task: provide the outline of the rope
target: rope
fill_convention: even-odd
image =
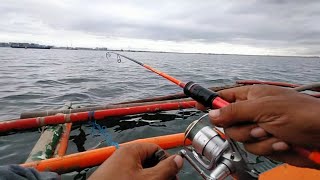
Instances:
[[[105,126],[100,126],[100,125],[96,123],[96,121],[94,117],[94,111],[90,111],[89,110],[88,115],[89,124],[91,124],[91,135],[93,136],[101,134],[105,139],[104,142],[109,146],[114,146],[118,149],[119,148],[119,144],[113,141],[112,138],[111,133],[110,135],[107,131],[107,127]],[[95,131],[97,128],[97,132]]]

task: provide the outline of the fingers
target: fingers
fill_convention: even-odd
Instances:
[[[272,149],[275,151],[285,151],[289,149],[289,145],[286,143],[282,141],[278,142],[272,144]]]
[[[268,85],[252,85],[250,86],[245,86],[239,87],[223,90],[218,92],[219,96],[228,101],[229,102],[233,102],[245,100],[255,99],[267,96],[274,96],[286,94],[287,95],[293,93],[297,93],[297,92],[291,89],[274,86]]]
[[[273,137],[253,143],[245,143],[244,145],[245,149],[249,152],[257,155],[261,155],[265,156],[266,155],[270,155],[274,153],[274,152],[278,152],[285,151],[289,149],[289,146],[284,142],[274,137]]]
[[[250,124],[246,125],[232,126],[228,128],[225,128],[224,130],[227,136],[236,141],[247,143],[254,142],[268,138],[270,136],[266,131],[261,128],[256,125],[258,124]],[[255,133],[252,133],[253,132]]]
[[[221,98],[229,102],[235,102],[247,100],[252,100],[260,98],[267,96],[274,96],[294,94],[298,94],[297,92],[291,89],[274,86],[266,85],[252,85],[250,86],[245,86],[228,89],[220,91],[218,93]],[[206,107],[199,103],[196,103],[196,108],[203,111],[207,110],[207,107]]]
[[[173,155],[164,160],[160,162],[155,166],[151,168],[144,169],[144,173],[143,171],[145,177],[153,177],[152,179],[166,180],[169,179],[175,179],[176,175],[182,167],[183,165],[183,160],[181,156],[179,155]]]
[[[255,124],[250,124],[252,125],[247,125],[233,126],[229,128],[226,128],[225,131],[226,135],[232,139],[239,142],[245,143],[248,145],[246,145],[249,149],[250,150],[255,151],[252,153],[260,153],[260,150],[257,151],[256,149],[264,149],[257,146],[263,146],[268,146],[268,148],[263,150],[265,150],[268,152],[277,151],[285,151],[289,149],[289,148],[288,144],[284,142],[277,139],[275,139],[263,129]],[[251,148],[251,146],[256,146],[256,147]]]
[[[251,129],[250,134],[252,137],[259,139],[263,138],[268,136],[268,132],[263,129],[264,128],[258,127],[254,127],[256,128]]]
[[[232,103],[225,107],[220,109],[213,110],[209,112],[209,117],[211,121],[214,125],[220,126],[225,128],[233,125],[236,124],[247,122],[254,122],[259,113],[256,109],[260,108],[261,103],[257,101],[253,101],[247,100],[248,101],[244,101]]]
[[[135,144],[125,145],[118,150],[118,153],[121,153],[122,156],[126,156],[128,159],[132,159],[136,161],[138,161],[142,163],[148,158],[153,156],[153,155],[157,150],[161,149],[158,145],[150,143],[133,143]],[[131,156],[128,156],[129,155]]]
[[[197,102],[195,108],[196,106],[196,109],[203,111],[205,111],[209,108],[207,107],[206,107],[200,103]]]
[[[239,87],[223,90],[218,92],[219,96],[225,100],[229,102],[234,102],[238,100],[247,100],[248,92],[249,94],[250,88],[253,86],[241,86],[243,87]]]

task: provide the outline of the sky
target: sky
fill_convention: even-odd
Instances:
[[[89,1],[79,0],[1,0],[0,7],[0,42],[31,42],[59,46],[88,47],[105,47],[113,49],[149,50],[162,51],[170,51],[192,53],[245,54],[274,55],[289,55],[320,56],[320,1],[316,0],[193,0],[163,0],[159,1],[141,0],[93,0]]]

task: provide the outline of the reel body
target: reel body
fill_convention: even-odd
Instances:
[[[204,115],[204,116],[197,120],[191,123],[188,127],[185,132],[185,140],[188,139],[192,141],[192,145],[185,148],[180,151],[180,153],[196,170],[204,179],[213,180],[222,180],[231,175],[235,178],[240,180],[245,179],[257,179],[258,176],[256,172],[248,167],[248,164],[245,157],[241,154],[242,150],[240,148],[237,143],[230,139],[223,136],[223,133],[217,129],[204,124],[201,120],[208,115]]]

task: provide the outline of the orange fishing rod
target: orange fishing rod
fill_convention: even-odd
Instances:
[[[124,55],[113,52],[107,52],[106,55],[107,58],[111,56],[110,53],[116,54],[119,64],[121,61],[121,57],[123,57],[159,75],[174,83],[182,88],[183,88],[185,94],[190,97],[207,107],[214,108],[221,108],[226,106],[230,103],[226,101],[219,97],[217,93],[201,86],[191,81],[187,83],[185,83],[175,78],[148,65]],[[299,154],[304,157],[318,164],[320,164],[320,152],[318,151],[311,151],[298,147],[294,147],[293,149]]]
[[[191,81],[187,83],[185,83],[171,76],[152,67],[148,65],[134,59],[121,54],[116,53],[114,52],[107,52],[106,55],[107,58],[111,56],[111,54],[110,53],[117,55],[118,62],[121,62],[121,57],[123,57],[147,69],[163,77],[177,85],[182,88],[183,88],[185,94],[190,97],[204,105],[211,108],[220,108],[225,106],[229,104],[228,102],[219,97],[217,93],[201,86]]]

